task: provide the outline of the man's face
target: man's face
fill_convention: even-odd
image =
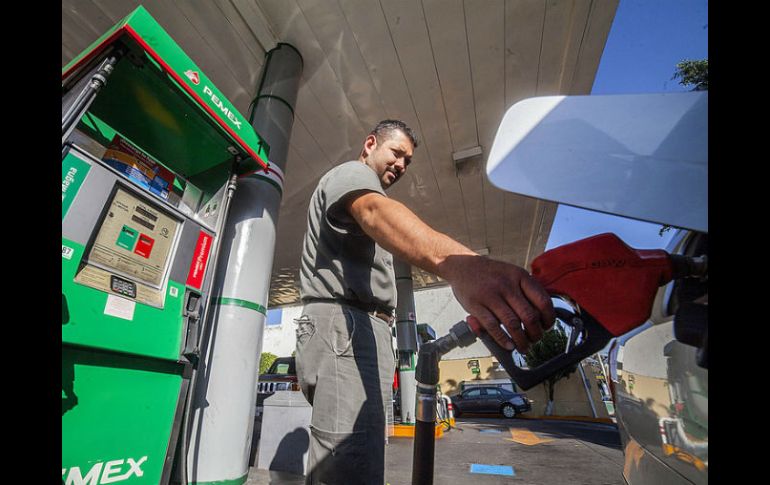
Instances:
[[[366,138],[364,146],[364,162],[377,173],[383,189],[387,189],[402,177],[410,163],[414,148],[409,138],[399,130],[393,130],[388,137],[383,137],[382,143],[378,143],[375,135],[370,135]]]

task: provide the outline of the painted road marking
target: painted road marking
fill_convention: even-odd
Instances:
[[[497,429],[483,429],[485,430],[480,430],[481,433],[502,433],[502,431]]]
[[[530,446],[550,442],[555,440],[552,439],[544,439],[539,437],[534,433],[528,430],[520,429],[509,428],[513,439],[505,439],[511,441]]]
[[[513,467],[509,466],[475,464],[471,464],[470,473],[487,474],[493,475],[514,476],[515,474]]]

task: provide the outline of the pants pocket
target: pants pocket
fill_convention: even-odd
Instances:
[[[303,315],[299,318],[293,320],[297,326],[295,333],[296,333],[297,345],[304,345],[315,333],[315,323],[308,315]]]
[[[293,320],[297,326],[295,331],[296,335],[296,350],[295,357],[296,371],[300,388],[308,402],[312,405],[314,401],[315,388],[317,381],[317,368],[313,365],[316,356],[313,351],[312,346],[308,344],[316,332],[316,326],[314,320],[307,315],[303,315],[299,318]]]
[[[355,316],[349,311],[343,309],[341,317],[333,319],[333,323],[331,327],[330,344],[333,352],[339,357],[345,356],[349,357],[353,355],[353,350],[352,345],[357,326]]]

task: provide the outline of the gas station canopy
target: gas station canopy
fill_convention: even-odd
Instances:
[[[330,3],[319,0],[257,0],[200,2],[144,1],[145,8],[209,77],[239,113],[248,113],[257,89],[266,52],[282,41],[295,46],[305,61],[294,117],[278,231],[269,302],[270,307],[296,303],[299,260],[309,198],[318,180],[331,166],[357,158],[364,138],[377,121],[388,118],[402,119],[417,132],[420,143],[406,177],[390,191],[390,196],[408,205],[427,223],[484,255],[526,266],[544,250],[557,204],[506,193],[490,184],[483,172],[495,134],[506,110],[520,100],[535,96],[589,94],[619,1],[517,2],[500,0],[414,1],[342,0]],[[196,96],[219,96],[219,92],[205,93],[203,76],[197,86],[185,75],[184,58],[169,71],[150,55],[138,60],[148,74],[137,76],[144,81],[135,87],[120,80],[141,67],[134,63],[121,63],[110,83],[149,118],[165,124],[169,112],[184,113],[196,108]],[[62,67],[71,63],[75,57],[136,8],[137,3],[65,0],[62,4]],[[159,160],[174,156],[176,151],[191,164],[180,169],[189,178],[203,173],[216,159],[208,156],[192,157],[231,145],[251,155],[256,170],[267,147],[238,135],[225,113],[207,113],[206,123],[224,123],[228,128],[220,138],[191,137],[197,122],[166,125],[168,130],[180,130],[184,143],[156,147]],[[149,104],[145,93],[156,99],[173,83],[183,86],[191,99]],[[127,122],[121,130],[147,147],[152,146],[151,134]],[[94,106],[93,131],[101,130],[97,115],[120,119],[119,106]],[[434,276],[414,269],[415,289],[443,283]],[[126,29],[127,43],[138,42]]]

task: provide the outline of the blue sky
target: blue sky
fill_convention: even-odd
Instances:
[[[672,78],[677,63],[685,59],[702,59],[708,57],[708,2],[704,0],[621,0],[602,56],[591,94],[629,94],[688,91]],[[545,249],[549,249],[602,232],[614,232],[629,245],[638,248],[652,248],[665,247],[672,235],[671,230],[659,236],[661,226],[560,205]]]

